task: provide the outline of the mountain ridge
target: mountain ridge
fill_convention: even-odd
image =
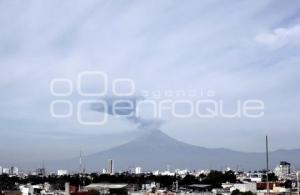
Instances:
[[[245,169],[263,169],[265,166],[265,153],[253,152],[244,152],[223,148],[208,148],[185,143],[169,136],[159,130],[150,130],[130,142],[114,147],[110,149],[87,156],[87,161],[98,161],[101,159],[115,159],[116,167],[123,170],[129,167],[140,166],[150,169],[164,169],[167,164],[177,168],[190,168],[188,169],[210,168],[219,169],[226,166],[236,167],[237,165]],[[295,152],[299,155],[300,153],[300,149],[296,149],[294,150],[285,150],[287,151],[277,150],[270,152],[270,166],[274,166],[279,163],[280,160],[287,160],[298,165],[299,159],[294,160],[290,157],[295,154],[289,154]],[[90,167],[93,167],[92,162]]]
[[[201,169],[219,169],[227,167],[240,167],[241,170],[256,170],[265,168],[265,153],[236,151],[224,148],[209,148],[188,144],[171,137],[159,130],[158,129],[146,131],[136,138],[124,144],[105,150],[84,156],[83,159],[85,165],[88,171],[101,171],[102,169],[107,167],[107,159],[114,159],[116,170],[120,171],[129,169],[136,166],[140,166],[144,168],[144,170],[159,170],[166,169],[167,164],[173,168],[188,169],[192,170]],[[274,167],[279,161],[284,160],[290,162],[295,166],[300,166],[300,149],[289,150],[281,149],[270,152],[270,167]],[[79,170],[79,157],[69,159],[45,162],[49,170],[65,169],[74,171]],[[34,165],[29,163],[26,167],[31,167]]]

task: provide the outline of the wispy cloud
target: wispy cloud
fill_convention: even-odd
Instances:
[[[288,28],[277,28],[273,30],[271,31],[273,32],[259,34],[256,36],[255,36],[254,40],[259,43],[276,48],[281,47],[288,44],[295,44],[299,45],[300,43],[300,25],[296,25]]]

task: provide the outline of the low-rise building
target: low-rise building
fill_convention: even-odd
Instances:
[[[60,176],[67,175],[68,173],[68,171],[66,170],[57,170],[57,175]]]
[[[84,190],[89,191],[97,191],[101,194],[112,194],[127,195],[128,193],[128,184],[124,184],[100,183],[94,183],[84,187]]]
[[[233,185],[234,186],[230,188],[230,190],[231,192],[235,190],[239,190],[241,192],[249,192],[249,191],[253,193],[257,193],[257,187],[255,182],[246,182],[242,183],[237,183]]]

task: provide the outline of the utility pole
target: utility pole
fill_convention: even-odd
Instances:
[[[82,166],[82,158],[81,149],[80,151],[79,166],[79,173],[78,175],[79,179],[79,183],[78,190],[80,193],[81,189],[81,183],[80,185],[81,180]]]
[[[299,180],[299,171],[297,171],[297,189],[298,195],[300,195],[300,191]]]
[[[266,136],[266,179],[267,191],[267,195],[269,195],[269,190],[270,192],[269,187],[269,179],[268,175],[269,171],[269,158],[268,154],[269,156],[268,151],[268,136]]]

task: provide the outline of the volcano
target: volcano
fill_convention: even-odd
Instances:
[[[127,143],[107,150],[92,154],[83,157],[83,161],[88,171],[99,171],[107,167],[107,159],[114,159],[115,170],[127,170],[130,168],[137,166],[141,166],[145,170],[165,170],[168,164],[172,168],[176,168],[193,170],[204,169],[218,169],[229,167],[235,168],[238,166],[240,170],[256,170],[265,168],[265,153],[242,152],[221,148],[207,148],[184,143],[173,138],[172,138],[159,130],[152,130],[144,132],[142,135]],[[275,167],[276,164],[283,160],[290,162],[294,166],[300,166],[300,149],[295,149],[293,150],[279,150],[270,152],[270,167]],[[76,158],[58,161],[51,161],[46,164],[48,169],[57,170],[57,169],[78,170],[79,168],[79,157]]]

